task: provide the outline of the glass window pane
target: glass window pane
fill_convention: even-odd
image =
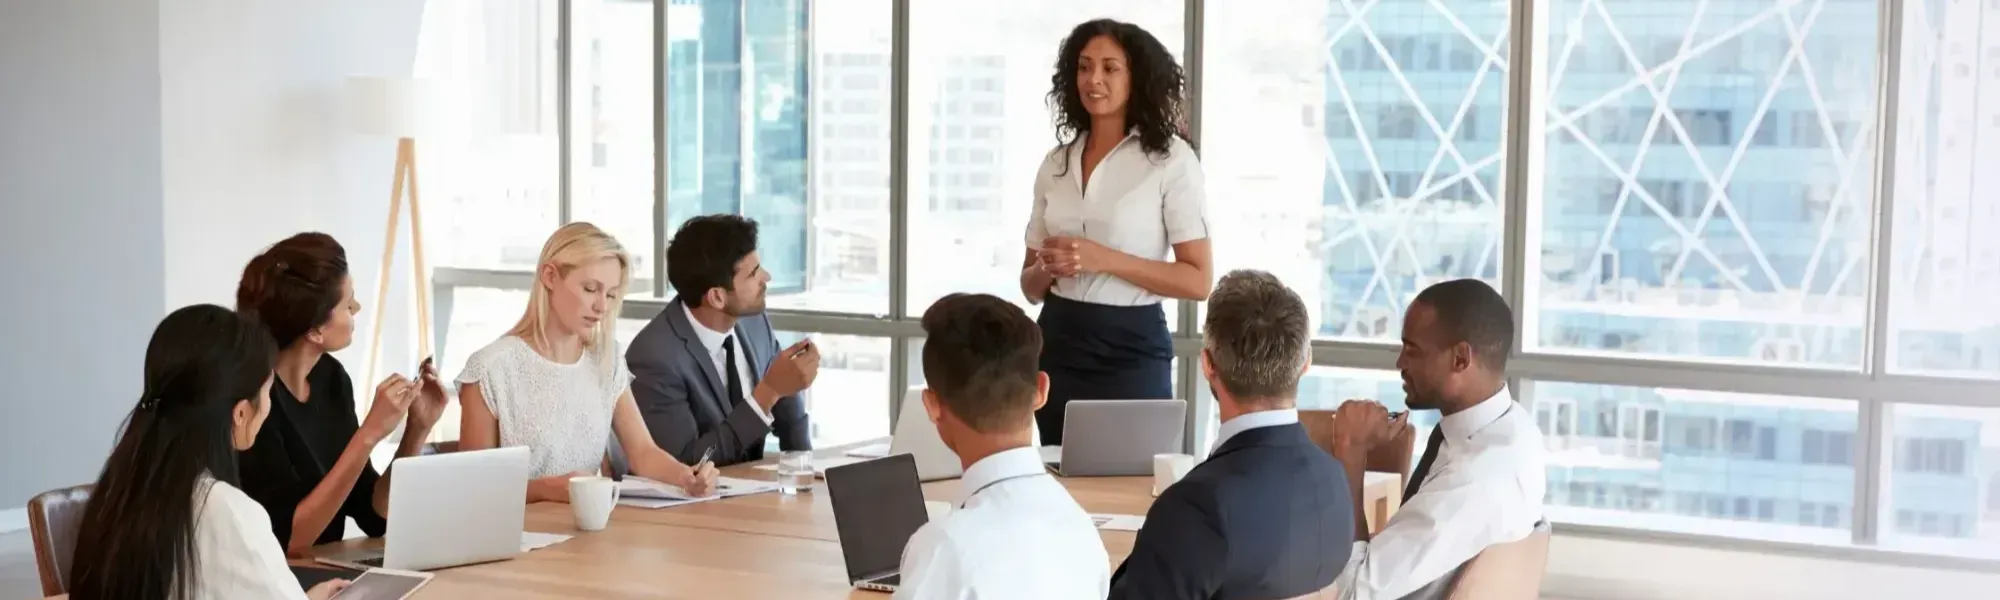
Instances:
[[[1640,500],[1608,507],[1581,502],[1576,497],[1548,496],[1550,519],[1576,523],[1812,543],[1845,544],[1851,540],[1850,523],[1825,511],[1845,513],[1852,507],[1855,471],[1850,460],[1815,461],[1800,450],[1811,439],[1823,440],[1833,432],[1852,433],[1859,422],[1855,404],[1843,401],[1669,389],[1537,381],[1529,389],[1538,412],[1550,404],[1578,406],[1583,414],[1612,414],[1620,418],[1641,418],[1650,411],[1662,413],[1667,430],[1664,444],[1626,436],[1607,436],[1586,428],[1567,433],[1544,426],[1550,489],[1568,489],[1578,485],[1621,489]],[[1611,406],[1637,406],[1645,410],[1607,411]]]
[[[2000,238],[1990,233],[2000,227],[2000,172],[1991,167],[2000,163],[2000,72],[2000,37],[1994,36],[1993,19],[2000,16],[2000,4],[1969,2],[1905,2],[1894,187],[1890,367],[1895,371],[2000,378],[2000,314],[1992,310],[1992,298],[2000,294]]]
[[[1217,271],[1248,267],[1270,270],[1295,287],[1314,312],[1321,336],[1396,340],[1404,307],[1425,285],[1470,276],[1500,287],[1501,175],[1505,164],[1504,139],[1509,3],[1482,0],[1394,3],[1351,9],[1338,2],[1288,0],[1266,10],[1227,10],[1214,2],[1207,13],[1202,128],[1210,197],[1227,200],[1228,210],[1213,210]]]
[[[654,136],[653,3],[630,0],[580,0],[571,2],[571,48],[570,133],[571,219],[595,223],[618,239],[636,260],[630,294],[651,296],[654,255],[653,223],[655,151]]]
[[[889,418],[890,376],[888,367],[891,341],[887,338],[780,331],[775,334],[781,346],[786,346],[810,336],[821,350],[820,369],[806,400],[812,427],[812,438],[815,447],[827,447],[884,437],[890,435]]]
[[[1398,372],[1338,367],[1312,366],[1300,382],[1296,408],[1303,410],[1336,410],[1347,399],[1362,399],[1379,401],[1392,412],[1407,411],[1406,395]],[[1195,403],[1200,426],[1196,430],[1197,455],[1204,455],[1214,443],[1220,424],[1212,391],[1204,381],[1198,381]],[[1411,414],[1411,423],[1417,428],[1411,453],[1420,460],[1424,442],[1439,419],[1438,411],[1419,411]],[[1538,419],[1554,418],[1538,412]]]
[[[1887,446],[1893,467],[1885,485],[1883,540],[1886,546],[1921,552],[1965,556],[2000,557],[2000,501],[2000,409],[1911,405],[1893,405],[1889,431],[1893,437]],[[1893,525],[1885,516],[1895,514]]]
[[[1626,3],[1555,0],[1535,59],[1547,82],[1539,93],[1541,145],[1533,161],[1531,259],[1529,345],[1535,349],[1854,368],[1861,366],[1867,303],[1876,101],[1877,1],[1829,0],[1810,9],[1782,0]]]
[[[1059,45],[1073,27],[1092,18],[1107,17],[1135,23],[1154,35],[1178,58],[1184,45],[1184,5],[1178,0],[1020,0],[1012,2],[912,2],[911,9],[909,213],[910,254],[908,302],[913,314],[950,292],[983,292],[1026,304],[1017,284],[1024,251],[1024,234],[1033,200],[1032,185],[1040,162],[1056,143],[1046,99]],[[1169,303],[1169,324],[1175,323],[1175,303]]]
[[[759,255],[772,276],[769,301],[773,307],[876,314],[887,313],[887,174],[889,17],[887,0],[828,0],[807,5],[806,1],[674,0],[668,5],[666,85],[669,232],[694,215],[738,212],[760,223]],[[873,162],[864,158],[871,149],[880,154]]]
[[[556,0],[450,0],[426,3],[414,69],[415,75],[439,82],[441,93],[454,101],[482,108],[472,112],[464,126],[425,136],[418,146],[427,262],[435,266],[532,270],[544,241],[557,225],[558,183],[555,70]]]

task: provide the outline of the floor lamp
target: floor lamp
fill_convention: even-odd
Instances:
[[[394,137],[397,141],[384,244],[375,292],[375,315],[367,357],[366,378],[360,382],[361,389],[370,389],[377,384],[375,370],[379,364],[390,281],[405,195],[408,199],[415,305],[414,318],[417,330],[419,357],[430,358],[432,333],[429,271],[425,260],[422,215],[417,172],[416,138],[422,131],[435,129],[429,118],[433,113],[435,92],[429,83],[419,79],[386,77],[353,77],[346,82],[346,90],[356,132],[367,135]]]

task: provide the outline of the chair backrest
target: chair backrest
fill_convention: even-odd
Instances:
[[[67,593],[67,580],[76,544],[78,531],[90,496],[92,485],[84,485],[45,492],[34,497],[27,508],[37,566],[44,596],[53,596]]]
[[[1552,529],[1546,521],[1538,524],[1529,536],[1521,540],[1487,547],[1461,568],[1448,597],[1449,600],[1535,600],[1539,598],[1541,583],[1545,572]]]
[[[1415,451],[1415,429],[1413,425],[1406,425],[1403,431],[1388,443],[1371,451],[1363,468],[1368,471],[1399,474],[1404,482],[1409,479],[1413,465],[1412,458]],[[1334,410],[1299,410],[1300,419],[1313,443],[1332,454],[1334,441]]]

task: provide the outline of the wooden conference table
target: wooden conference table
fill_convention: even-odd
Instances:
[[[887,598],[882,594],[853,590],[848,582],[829,499],[824,493],[808,492],[793,496],[768,493],[663,509],[616,508],[607,529],[595,532],[576,531],[569,505],[542,502],[527,506],[524,530],[572,535],[572,539],[506,561],[439,570],[434,580],[416,595],[419,599],[612,598],[764,599]],[[1150,477],[1059,478],[1086,511],[1093,513],[1144,515],[1152,502]],[[1364,493],[1372,528],[1378,528],[1395,509],[1400,496],[1400,476],[1370,472]],[[1113,568],[1130,553],[1136,532],[1101,531]],[[927,483],[922,489],[927,500],[955,502],[962,492],[957,479]],[[742,464],[722,470],[725,476],[769,480],[773,473]],[[356,539],[320,547],[330,551],[357,544],[380,544],[380,540]],[[822,452],[838,456],[839,448]]]

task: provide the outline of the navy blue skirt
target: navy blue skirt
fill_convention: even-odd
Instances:
[[[1064,413],[1069,400],[1173,399],[1172,372],[1173,348],[1162,305],[1114,306],[1065,299],[1052,293],[1048,294],[1038,320],[1044,339],[1039,366],[1050,378],[1049,401],[1035,414],[1043,445],[1061,445]]]

